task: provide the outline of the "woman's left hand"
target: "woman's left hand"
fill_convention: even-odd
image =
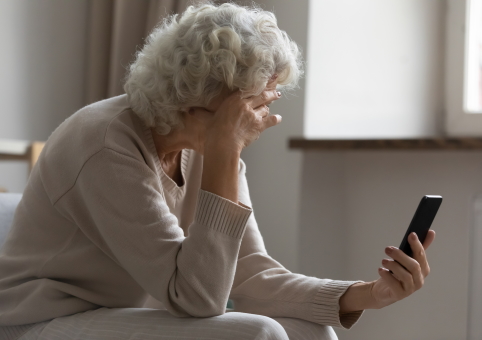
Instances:
[[[430,229],[422,246],[416,234],[413,233],[407,238],[413,252],[413,258],[408,256],[401,250],[395,247],[389,247],[385,248],[385,253],[392,259],[386,259],[382,260],[383,268],[378,268],[380,278],[372,283],[371,294],[375,304],[374,308],[382,308],[407,297],[422,287],[425,279],[430,272],[430,268],[427,259],[425,250],[428,248],[435,238],[435,232]]]

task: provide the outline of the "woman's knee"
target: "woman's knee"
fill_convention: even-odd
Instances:
[[[242,323],[245,330],[244,334],[246,337],[242,340],[289,340],[288,336],[283,327],[275,320],[271,318],[264,316],[253,314],[231,312],[231,313],[224,314],[236,318],[238,323]]]
[[[337,340],[338,338],[332,327],[317,324],[304,320],[292,318],[274,318],[284,329],[288,336],[290,340]]]

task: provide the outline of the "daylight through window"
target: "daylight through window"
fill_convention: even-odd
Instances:
[[[482,0],[469,0],[467,4],[467,36],[466,47],[467,51],[466,56],[465,93],[465,110],[469,113],[482,113]]]

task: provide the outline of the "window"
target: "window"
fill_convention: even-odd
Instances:
[[[309,0],[307,54],[306,93],[304,123],[304,136],[311,139],[324,138],[338,139],[343,138],[416,138],[442,134],[442,117],[444,101],[444,58],[446,7],[445,1],[417,0],[337,0]]]

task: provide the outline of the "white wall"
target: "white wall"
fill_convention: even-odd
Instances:
[[[40,0],[1,0],[0,5],[0,42],[2,49],[0,56],[0,98],[2,102],[2,109],[0,113],[0,139],[46,140],[54,129],[65,119],[82,106],[83,98],[85,49],[88,1]],[[28,174],[28,167],[26,163],[0,161],[0,187],[5,187],[11,192],[23,192]]]
[[[303,135],[304,78],[300,83],[300,88],[290,95],[282,98],[270,106],[270,111],[283,117],[281,124],[265,131],[257,141],[243,151],[242,157],[247,166],[247,176],[255,215],[269,254],[289,269],[294,271],[298,270],[299,207],[300,195],[301,152],[289,150],[287,146],[289,137]],[[266,10],[273,11],[278,19],[278,26],[287,32],[292,39],[305,51],[306,47],[308,0],[288,1],[263,0],[257,2]]]
[[[442,133],[443,84],[445,0],[367,0],[363,1],[349,0],[312,0],[310,4],[307,72],[307,85],[304,130],[305,138],[384,138],[430,136]]]
[[[444,340],[465,339],[467,323],[469,259],[469,231],[471,226],[473,198],[482,191],[482,152],[425,151],[413,152],[385,152],[352,151],[348,152],[305,152],[303,163],[301,204],[302,208],[300,240],[301,272],[312,276],[342,279],[371,281],[378,278],[377,269],[385,256],[383,248],[389,245],[398,246],[422,196],[426,194],[441,194],[444,200],[432,227],[437,233],[436,240],[427,252],[432,271],[423,289],[407,299],[378,311],[366,311],[357,325],[350,331],[336,330],[341,340],[363,339],[391,339]]]

